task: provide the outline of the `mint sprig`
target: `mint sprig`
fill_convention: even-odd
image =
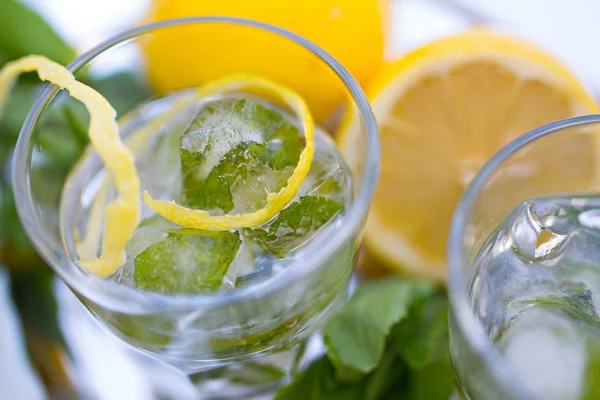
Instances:
[[[328,357],[336,366],[338,372],[355,371],[361,373],[368,373],[374,370],[383,356],[386,340],[393,326],[406,318],[411,305],[433,293],[435,288],[430,284],[425,283],[395,280],[383,280],[366,285],[354,295],[341,311],[332,318],[325,327],[323,331]]]
[[[384,280],[367,282],[357,289],[356,293],[326,325],[323,332],[327,349],[327,354],[313,362],[288,385],[280,389],[276,396],[277,400],[317,400],[324,399],[373,400],[394,398],[428,400],[448,400],[453,390],[454,376],[451,365],[448,343],[447,312],[447,300],[445,294],[440,292],[431,284],[395,278],[389,278]]]

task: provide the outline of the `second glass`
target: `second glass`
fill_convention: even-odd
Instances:
[[[450,271],[449,292],[452,308],[450,319],[451,347],[454,365],[464,396],[471,399],[596,399],[599,391],[597,369],[600,352],[600,324],[598,296],[600,292],[600,268],[598,253],[600,247],[598,149],[600,134],[600,114],[562,120],[539,128],[514,141],[495,155],[476,176],[459,204],[453,220],[448,249]]]

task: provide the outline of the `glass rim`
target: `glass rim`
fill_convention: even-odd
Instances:
[[[570,128],[592,124],[600,123],[600,113],[562,119],[539,127],[514,140],[496,153],[478,172],[460,199],[452,219],[447,248],[447,257],[449,270],[448,293],[450,301],[450,308],[456,321],[457,328],[467,343],[493,375],[493,379],[518,398],[524,398],[533,399],[537,398],[524,383],[516,369],[507,360],[503,358],[493,345],[476,319],[470,306],[468,289],[463,271],[465,256],[463,247],[466,226],[471,209],[478,196],[495,172],[513,155],[530,144],[547,136]]]
[[[375,117],[365,94],[356,80],[340,63],[314,43],[285,29],[272,25],[247,19],[215,16],[172,19],[137,27],[116,35],[82,54],[68,65],[67,69],[75,73],[99,55],[115,46],[156,30],[189,24],[213,23],[232,24],[263,30],[288,39],[318,57],[338,76],[352,97],[364,124],[366,137],[366,160],[360,187],[350,206],[343,216],[336,234],[329,237],[326,245],[313,241],[306,244],[306,257],[301,264],[291,269],[291,273],[281,274],[267,281],[268,285],[257,284],[226,293],[202,294],[168,294],[140,291],[91,275],[70,260],[78,274],[69,273],[62,265],[65,261],[59,257],[43,231],[37,228],[35,206],[27,176],[29,165],[28,151],[33,145],[31,141],[33,130],[42,111],[48,102],[52,100],[60,89],[50,83],[42,90],[29,112],[20,132],[15,149],[12,166],[12,184],[19,217],[34,247],[66,284],[93,302],[114,309],[115,305],[113,293],[118,290],[118,297],[132,301],[116,305],[119,309],[147,311],[162,307],[174,308],[196,306],[200,307],[225,305],[262,297],[285,288],[315,270],[344,246],[352,237],[353,232],[357,231],[367,214],[376,186],[379,170],[379,137]],[[94,290],[85,289],[90,283],[94,283]]]

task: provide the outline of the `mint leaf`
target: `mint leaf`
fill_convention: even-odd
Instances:
[[[297,202],[293,203],[278,214],[276,218],[256,228],[249,228],[243,230],[245,236],[267,252],[279,256],[283,256],[304,243],[311,238],[316,231],[328,222],[344,208],[341,204],[326,197],[304,196]]]
[[[144,219],[139,223],[132,236],[127,243],[125,248],[128,258],[135,258],[149,247],[168,237],[169,230],[179,228],[179,226],[166,219],[160,215],[157,214]]]
[[[408,372],[408,368],[402,359],[400,359],[394,351],[386,351],[381,361],[373,372],[364,378],[364,393],[361,399],[364,400],[377,400],[386,396],[401,377]]]
[[[240,368],[233,371],[229,368],[225,368],[225,377],[235,384],[248,385],[265,385],[275,383],[286,377],[286,373],[282,370],[272,365],[264,363],[248,361],[242,364]]]
[[[0,184],[0,214],[3,218],[0,224],[0,264],[8,263],[8,258],[16,260],[27,259],[26,254],[33,251],[27,236],[22,227],[16,211],[16,206],[13,194],[12,189],[9,185]],[[12,257],[6,257],[5,251],[12,253]],[[8,246],[4,249],[5,239]]]
[[[113,108],[121,115],[130,110],[152,95],[152,93],[142,80],[139,74],[127,71],[122,71],[110,75],[99,77],[84,77],[83,81],[91,86],[105,97]]]
[[[422,369],[410,372],[399,381],[385,398],[393,399],[414,400],[448,400],[451,396],[454,390],[454,375],[449,350],[445,356],[437,359],[433,362]]]
[[[235,207],[233,194],[231,189],[252,177],[258,178],[267,173],[266,167],[269,157],[267,144],[252,142],[244,142],[236,146],[223,157],[217,166],[213,168],[202,185],[197,188],[192,198],[189,197],[192,191],[188,186],[186,193],[189,202],[202,209],[208,209],[219,208],[225,212],[229,212]],[[264,193],[255,199],[255,208],[259,209],[267,202]]]
[[[454,378],[449,347],[448,318],[448,302],[445,294],[437,293],[432,296],[417,302],[413,305],[406,319],[394,327],[390,335],[387,350],[399,354],[407,367],[407,374],[395,384],[393,390],[388,394],[388,398],[396,398],[422,400],[447,400],[451,395],[454,389]]]
[[[15,142],[21,127],[27,115],[40,91],[40,85],[26,84],[18,80],[18,83],[10,92],[0,110],[0,126],[3,136],[8,134]]]
[[[347,304],[335,315],[329,320],[324,329],[324,339],[327,346],[327,354],[341,374],[350,377],[357,372],[366,373],[373,371],[381,360],[388,334],[393,326],[406,318],[410,308],[414,303],[431,295],[435,289],[433,284],[422,282],[414,282],[398,278],[390,278],[385,280],[368,282],[361,286]]]
[[[181,136],[180,152],[184,201],[188,206],[204,209],[219,209],[226,213],[231,211],[248,212],[259,208],[266,202],[266,193],[278,191],[287,181],[299,159],[305,141],[298,129],[280,113],[250,98],[227,98],[208,102],[203,104]]]
[[[316,149],[309,173],[304,181],[300,192],[304,195],[324,196],[340,202],[344,202],[351,184],[349,177],[346,173],[345,168],[335,156],[334,149],[323,147]],[[307,190],[305,194],[302,190]]]
[[[136,346],[157,351],[167,346],[173,340],[173,336],[172,332],[177,329],[177,322],[173,317],[165,314],[157,314],[137,315],[125,314],[103,310],[102,318],[115,330],[119,332],[119,336],[126,337],[126,341]]]
[[[45,20],[18,0],[1,0],[0,5],[0,27],[0,55],[9,59],[14,59],[33,54],[43,55],[61,64],[65,65],[75,58],[75,51],[58,35],[54,31]]]
[[[600,398],[600,380],[597,378],[600,377],[600,344],[597,339],[597,336],[592,336],[587,338],[586,354],[587,356],[586,373],[585,379],[583,385],[584,387],[581,396],[581,400],[595,400]]]
[[[448,349],[448,307],[447,300],[444,294],[437,294],[432,297],[418,303],[413,306],[407,319],[395,327],[390,335],[390,341],[411,369],[418,370],[427,366],[435,359],[447,353]]]
[[[363,386],[363,382],[351,383],[340,383],[335,381],[335,370],[330,360],[326,357],[322,357],[312,363],[297,376],[291,384],[283,387],[276,393],[275,400],[362,400]]]
[[[522,304],[548,307],[562,310],[571,317],[577,320],[583,321],[592,326],[600,327],[600,318],[597,314],[591,298],[591,293],[589,292],[586,294],[580,295],[576,297],[551,295],[537,298],[530,300],[525,300],[521,301]]]
[[[185,293],[213,291],[218,290],[230,264],[234,258],[241,243],[238,233],[226,232],[214,232],[186,229],[169,230],[167,237],[152,245],[135,257],[134,281],[138,289],[170,293]]]
[[[431,284],[392,277],[381,281],[368,281],[358,288],[355,294],[326,325],[324,332],[327,354],[311,364],[288,385],[279,390],[276,399],[349,399],[372,400],[386,399],[447,400],[454,390],[454,374],[452,369],[448,341],[447,311],[448,307],[446,296]]]

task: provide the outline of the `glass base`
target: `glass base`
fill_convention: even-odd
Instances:
[[[306,365],[324,353],[325,348],[320,334],[316,334],[307,340],[297,345],[291,349],[279,352],[266,356],[195,373],[189,376],[198,394],[200,399],[270,399],[278,388],[288,383],[293,376]]]
[[[187,374],[199,399],[223,400],[236,399],[249,399],[264,400],[272,398],[277,389],[289,382],[293,376],[314,360],[324,354],[326,350],[320,333],[313,333],[303,340],[289,348],[267,354],[258,354],[254,357],[246,360],[218,366],[205,367],[198,370],[198,363],[185,364],[169,363],[174,367]],[[340,294],[311,324],[310,331],[318,331],[331,314],[339,308],[355,285],[352,278],[348,290]]]

